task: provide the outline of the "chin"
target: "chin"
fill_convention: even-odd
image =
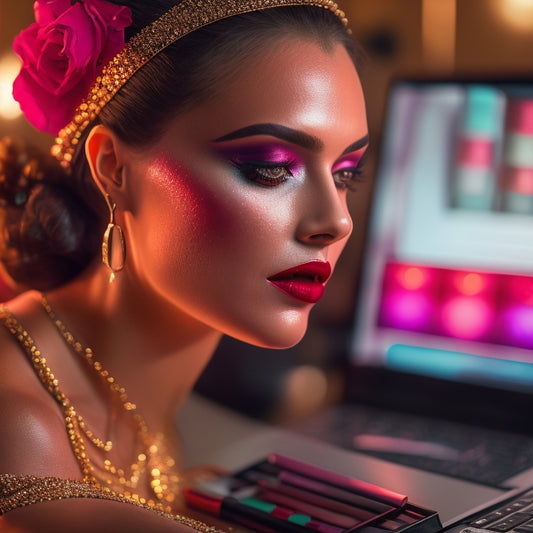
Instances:
[[[298,344],[303,338],[306,333],[308,325],[308,320],[307,316],[303,317],[300,313],[295,313],[293,316],[285,317],[281,323],[273,321],[269,322],[268,327],[255,328],[251,328],[244,332],[233,332],[227,334],[241,341],[258,347],[279,350],[291,348]]]

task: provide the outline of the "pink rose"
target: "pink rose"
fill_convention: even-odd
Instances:
[[[71,5],[70,0],[36,0],[34,6],[35,22],[17,36],[14,41],[13,48],[23,61],[21,70],[13,86],[13,93],[28,121],[38,129],[55,135],[73,119],[76,108],[80,105],[103,68],[125,46],[124,29],[132,24],[130,8],[119,6],[103,0],[85,0]]]

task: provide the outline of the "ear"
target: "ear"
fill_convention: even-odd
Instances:
[[[102,125],[96,125],[91,131],[88,136],[85,146],[86,155],[91,171],[93,179],[103,194],[112,194],[114,190],[122,185],[122,172],[123,168],[122,163],[120,144],[115,134],[108,128]]]

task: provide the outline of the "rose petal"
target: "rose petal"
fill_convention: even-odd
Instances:
[[[60,54],[62,47],[55,43],[48,42],[43,46],[42,51],[36,66],[34,79],[41,83],[42,90],[50,92],[55,92],[64,82],[65,75],[68,68],[68,62],[64,61]]]
[[[101,21],[102,26],[106,28],[106,32],[122,40],[122,42],[116,44],[123,47],[125,43],[123,42],[125,29],[132,24],[132,18],[131,9],[125,6],[120,6],[99,0],[92,0],[84,5],[88,13],[94,14],[94,17]]]
[[[31,124],[39,130],[55,135],[72,119],[76,108],[81,102],[79,96],[82,92],[83,88],[77,87],[66,95],[56,95],[40,90],[33,78],[29,77],[23,72],[14,83],[13,92],[14,97],[20,104],[21,109]],[[49,110],[54,110],[53,114]]]
[[[49,131],[47,128],[47,119],[40,105],[35,101],[34,94],[39,93],[39,87],[35,85],[35,80],[29,76],[26,71],[22,71],[13,84],[13,96],[15,100],[19,102],[22,111],[32,125],[41,131]]]
[[[59,95],[59,99],[63,102],[66,110],[64,119],[57,129],[57,132],[74,118],[75,111],[87,95],[92,84],[96,77],[96,72],[94,66],[91,66],[87,71],[87,76],[81,79],[78,85],[68,92],[67,94]]]
[[[89,16],[92,16],[96,24],[98,20],[103,30],[101,50],[101,54],[98,60],[98,68],[99,72],[125,45],[124,27],[131,25],[131,10],[124,6],[119,6],[98,0],[92,0],[84,4]]]
[[[48,34],[43,31],[40,41],[40,50],[34,66],[32,68],[28,67],[36,81],[40,81],[43,90],[51,92],[57,91],[59,87],[67,85],[66,91],[69,85],[73,86],[77,84],[77,80],[72,80],[66,77],[70,66],[70,60],[64,53],[64,42],[65,36],[58,32],[52,32]]]
[[[95,55],[99,56],[101,44],[96,39],[96,30],[93,20],[86,13],[81,4],[78,3],[61,15],[57,20],[57,30],[66,35],[64,55],[74,62],[78,68],[82,68],[94,59]]]
[[[119,6],[104,0],[86,0],[71,5],[71,0],[36,0],[33,6],[37,22],[19,34],[13,44],[13,48],[23,61],[23,67],[14,84],[13,93],[29,121],[39,130],[56,134],[72,119],[76,107],[82,102],[103,66],[124,47],[124,28],[131,25],[131,10],[124,6]]]
[[[36,22],[41,25],[45,25],[52,22],[62,13],[71,7],[70,0],[36,0],[34,4],[34,14]]]
[[[39,29],[39,25],[34,23],[26,29],[21,31],[15,38],[13,42],[13,50],[22,60],[24,64],[31,63],[35,61],[36,54],[35,53],[38,49],[36,42]]]
[[[85,3],[86,9],[92,11],[96,11],[102,18],[110,29],[117,31],[121,31],[128,27],[132,24],[132,16],[131,9],[126,6],[120,6],[101,0],[91,0]]]
[[[108,31],[103,20],[101,25],[95,23],[95,28],[98,28],[99,52],[97,57],[95,53],[96,66],[99,73],[100,73],[104,66],[108,64],[111,59],[121,50],[124,45],[123,43],[120,47],[112,46],[114,47],[109,47],[107,40],[108,40]]]

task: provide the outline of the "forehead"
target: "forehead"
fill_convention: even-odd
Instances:
[[[194,130],[212,139],[222,136],[228,132],[257,123],[277,123],[305,131],[319,137],[329,136],[332,129],[344,133],[351,141],[365,135],[367,131],[364,97],[357,71],[347,51],[340,43],[327,50],[313,42],[296,39],[287,39],[281,42],[273,43],[249,58],[205,101],[178,117],[178,122],[194,124]]]

